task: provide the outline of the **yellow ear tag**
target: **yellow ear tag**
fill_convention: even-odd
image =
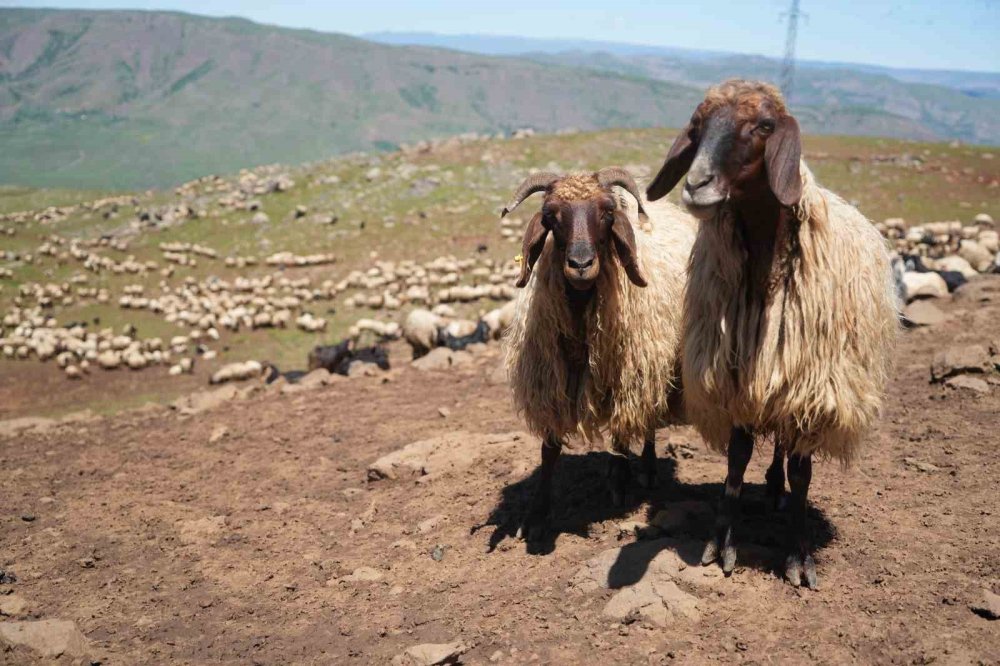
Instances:
[[[519,264],[522,264],[524,260],[523,254],[519,254],[514,257],[514,261]]]

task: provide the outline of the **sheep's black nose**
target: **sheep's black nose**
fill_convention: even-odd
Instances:
[[[592,256],[587,259],[577,259],[570,257],[567,258],[567,262],[570,267],[577,270],[583,270],[589,268],[594,262],[594,257]]]
[[[693,193],[697,190],[711,183],[714,178],[714,174],[708,174],[702,178],[699,182],[692,182],[690,175],[685,181],[685,188],[689,193]]]

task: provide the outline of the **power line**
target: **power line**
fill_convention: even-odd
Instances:
[[[790,98],[794,81],[795,53],[798,23],[801,14],[799,0],[792,0],[791,10],[785,14],[788,18],[788,26],[786,38],[785,51],[780,76],[780,86],[786,99]]]

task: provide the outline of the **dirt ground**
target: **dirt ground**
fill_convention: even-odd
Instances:
[[[1000,664],[1000,625],[971,611],[986,589],[1000,593],[999,386],[984,396],[928,383],[933,352],[952,344],[990,342],[1000,329],[1000,292],[987,302],[967,298],[943,305],[950,321],[902,335],[884,418],[856,468],[844,472],[831,462],[815,467],[811,496],[820,590],[793,590],[777,573],[783,517],[764,512],[762,476],[769,456],[759,451],[748,473],[740,566],[729,580],[690,561],[708,533],[725,461],[706,451],[689,427],[659,431],[660,486],[623,511],[611,508],[604,488],[605,454],[577,449],[559,460],[552,541],[528,547],[511,533],[533,485],[538,446],[509,407],[505,386],[490,381],[499,359],[495,348],[448,372],[423,372],[399,365],[385,377],[356,378],[290,394],[267,391],[189,417],[159,406],[0,439],[1,569],[16,573],[17,582],[0,587],[27,600],[26,618],[73,620],[90,641],[93,658],[105,663],[382,664],[414,644],[458,641],[469,647],[464,663],[775,663]],[[368,481],[368,465],[411,442],[453,433],[482,443],[470,467]],[[677,583],[695,607],[669,613],[663,627],[646,617],[610,618],[604,609],[622,587],[635,583],[665,557],[672,558]],[[619,534],[621,522],[648,519],[662,508],[684,514],[667,538],[649,542]],[[603,559],[612,565],[604,584],[587,584],[587,564]],[[20,649],[0,654],[1,663],[31,663],[32,655]]]

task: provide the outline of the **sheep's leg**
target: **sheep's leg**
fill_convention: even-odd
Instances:
[[[769,510],[780,510],[783,505],[785,489],[785,474],[784,465],[785,461],[784,448],[780,439],[776,437],[775,442],[772,462],[765,475],[766,483],[766,505]]]
[[[817,577],[815,564],[812,556],[807,521],[807,496],[811,478],[811,455],[788,455],[788,476],[791,493],[790,499],[789,548],[785,569],[787,579],[792,585],[797,587],[803,584],[811,589],[817,589]]]
[[[706,565],[718,560],[724,573],[728,576],[734,571],[736,560],[736,548],[734,529],[740,515],[740,501],[745,471],[752,456],[754,444],[753,432],[749,429],[734,427],[731,432],[731,436],[728,448],[728,470],[724,492],[719,504],[715,523],[716,537],[707,543],[702,558],[702,564]]]
[[[653,489],[657,486],[656,473],[656,467],[657,463],[655,445],[655,430],[647,434],[641,455],[641,465],[640,472],[637,479],[639,485],[646,489]]]
[[[523,538],[529,541],[536,540],[542,537],[546,531],[551,502],[552,479],[556,463],[561,453],[562,443],[558,438],[549,434],[542,442],[541,453],[541,463],[538,473],[538,481],[534,491],[529,509],[517,533],[517,538]]]
[[[625,507],[631,502],[632,478],[630,465],[627,455],[623,454],[612,453],[608,469],[608,482],[612,505],[616,507]],[[617,446],[613,446],[614,451],[618,450]]]

